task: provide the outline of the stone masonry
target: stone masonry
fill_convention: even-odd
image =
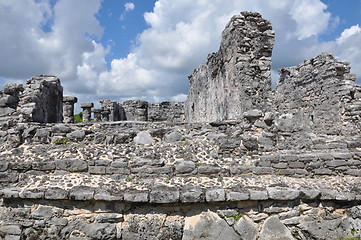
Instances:
[[[272,51],[274,43],[274,32],[269,21],[263,19],[260,14],[256,13],[242,12],[241,15],[234,16],[223,31],[221,45],[219,51],[208,56],[208,61],[195,70],[190,77],[190,86],[188,98],[185,107],[185,115],[188,122],[206,122],[228,120],[242,119],[244,112],[253,109],[259,109],[264,110],[267,108],[269,95],[271,88],[271,83],[270,72]]]
[[[41,76],[26,84],[8,84],[0,94],[0,240],[63,239],[81,240],[106,239],[131,240],[135,239],[212,240],[320,240],[361,239],[361,140],[360,129],[361,103],[361,87],[355,84],[348,63],[340,62],[330,54],[322,54],[297,66],[280,70],[281,78],[275,90],[269,89],[268,70],[259,70],[265,74],[262,78],[255,72],[254,79],[245,73],[253,71],[253,57],[265,60],[272,51],[255,38],[243,37],[241,46],[237,51],[249,61],[234,79],[247,79],[237,82],[242,89],[231,88],[243,94],[249,91],[253,93],[249,98],[241,95],[238,109],[225,99],[219,107],[227,106],[227,111],[212,110],[210,92],[196,92],[200,84],[208,87],[223,74],[232,74],[230,61],[237,65],[237,61],[219,58],[219,67],[224,69],[198,79],[197,70],[193,77],[190,96],[183,109],[183,103],[150,103],[139,101],[129,101],[122,104],[131,121],[115,121],[114,112],[118,103],[106,101],[111,106],[93,110],[97,120],[101,114],[104,121],[89,121],[81,123],[48,123],[47,113],[42,117],[42,122],[24,121],[33,117],[19,119],[19,112],[27,107],[24,92],[28,92],[32,110],[42,106],[36,99],[51,96],[48,84],[59,91],[56,77]],[[263,36],[265,41],[271,40],[272,31],[269,23],[255,13],[241,13],[227,25],[222,43],[229,41],[238,46],[239,34],[245,34],[237,28],[253,31],[252,36]],[[190,113],[188,104],[195,100],[195,93],[199,99],[205,98],[209,104],[195,107],[196,112]],[[216,89],[212,96],[218,99],[229,91],[229,85],[219,85],[228,90]],[[93,103],[80,105],[87,110],[89,120]],[[243,41],[253,43],[242,51]],[[189,122],[182,122],[185,110]],[[250,51],[251,56],[242,55],[245,50]],[[231,46],[221,51],[233,51]]]

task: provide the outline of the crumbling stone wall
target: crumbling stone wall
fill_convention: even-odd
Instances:
[[[17,110],[19,112],[21,121],[25,121],[45,123],[57,123],[62,122],[63,114],[62,115],[63,107],[62,103],[63,99],[63,89],[60,83],[60,79],[55,76],[50,76],[40,75],[29,80],[23,86],[24,90],[20,92],[19,97],[19,102]]]
[[[148,119],[148,102],[139,100],[130,100],[122,103],[122,105],[124,108],[126,116],[126,120],[131,121],[147,121]]]
[[[104,111],[108,111],[110,112],[109,117],[109,121],[122,121],[126,120],[125,110],[124,109],[120,104],[115,101],[109,100],[102,100],[101,102],[100,100],[101,106],[101,110]]]
[[[339,134],[344,132],[345,123],[344,118],[345,110],[345,106],[355,98],[355,76],[350,73],[350,67],[348,63],[337,61],[333,55],[329,54],[323,54],[306,61],[298,66],[280,69],[280,79],[274,92],[274,110],[282,115],[279,117],[293,123],[290,125],[291,129],[302,129],[314,132],[330,134]]]
[[[184,102],[176,102],[164,101],[166,102],[153,103],[149,103],[148,106],[148,121],[157,122],[161,121],[174,122],[183,122],[185,121],[184,116]]]
[[[221,45],[219,51],[208,56],[208,62],[195,69],[190,78],[190,86],[188,98],[185,107],[185,112],[186,120],[190,122],[206,122],[237,119],[242,119],[244,112],[253,109],[258,109],[263,110],[267,108],[271,89],[271,80],[270,76],[271,58],[274,41],[274,32],[269,21],[262,18],[260,14],[256,13],[242,12],[241,15],[234,16],[223,31]]]

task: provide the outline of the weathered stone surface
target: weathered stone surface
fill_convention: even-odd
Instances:
[[[244,215],[241,219],[234,224],[234,228],[237,233],[241,236],[241,240],[256,240],[258,235],[258,225],[252,221],[249,217],[245,216]]]
[[[185,219],[185,223],[183,236],[182,240],[192,240],[196,239],[203,240],[217,240],[222,239],[235,240],[239,240],[240,236],[234,231],[232,227],[228,226],[228,224],[215,213],[209,211],[198,215],[187,217]]]
[[[138,133],[134,139],[134,142],[138,144],[151,144],[155,142],[155,141],[151,135],[150,135],[149,131],[144,131],[139,133]]]
[[[192,122],[207,122],[237,119],[242,119],[244,112],[254,109],[258,109],[263,110],[267,108],[267,99],[271,90],[270,68],[272,51],[274,43],[274,32],[269,22],[263,19],[260,14],[254,13],[242,12],[241,14],[233,17],[223,32],[221,45],[219,51],[210,55],[207,62],[196,69],[190,77],[190,87],[187,101],[185,105],[185,113],[187,121]]]
[[[63,89],[60,82],[60,79],[55,76],[40,75],[33,78],[27,81],[27,83],[23,85],[23,90],[19,94],[19,101],[17,110],[20,115],[20,120],[25,121],[45,123],[57,123],[62,122],[63,114],[63,104],[62,106],[63,98]]]
[[[269,239],[276,240],[295,240],[295,239],[292,235],[290,230],[283,224],[280,221],[277,217],[270,217],[265,221],[261,231],[259,237],[260,240],[271,240]]]

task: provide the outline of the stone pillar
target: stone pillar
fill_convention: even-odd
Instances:
[[[109,112],[109,110],[105,110],[101,112],[102,117],[102,121],[109,121],[110,110]]]
[[[83,115],[82,113],[83,121],[84,122],[89,122],[91,118],[91,108],[95,106],[94,105],[93,103],[83,103],[79,106],[83,109]]]
[[[102,110],[100,109],[95,109],[93,110],[94,116],[94,121],[98,122],[101,121],[102,114],[101,116]]]
[[[66,123],[74,123],[74,105],[77,101],[78,100],[76,97],[72,96],[63,96],[63,122]]]

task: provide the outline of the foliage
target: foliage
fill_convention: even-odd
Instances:
[[[226,216],[226,218],[232,218],[236,221],[239,221],[244,215],[243,214],[238,212],[238,213],[232,216]]]
[[[83,122],[82,113],[82,112],[79,113],[74,115],[74,121],[77,123]]]
[[[54,143],[56,145],[63,145],[68,143],[69,139],[70,138],[64,137],[66,138],[61,138],[56,140]]]

